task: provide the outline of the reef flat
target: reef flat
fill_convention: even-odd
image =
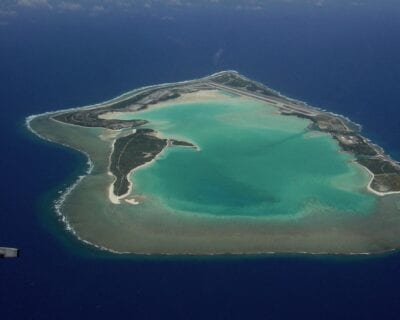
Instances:
[[[400,166],[379,147],[361,135],[360,127],[346,118],[286,97],[277,92],[234,71],[226,71],[196,80],[142,88],[98,105],[48,113],[28,118],[28,125],[38,136],[86,152],[94,167],[62,200],[58,209],[69,228],[83,241],[114,252],[137,253],[203,254],[288,252],[329,253],[370,253],[396,249],[400,244],[397,234],[400,229]]]

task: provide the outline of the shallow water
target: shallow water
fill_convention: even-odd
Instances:
[[[143,194],[172,209],[182,211],[217,215],[264,216],[287,217],[291,215],[297,216],[329,209],[359,213],[369,213],[374,206],[375,196],[365,192],[369,178],[367,173],[358,165],[351,162],[353,156],[339,151],[339,147],[330,135],[307,130],[310,121],[294,117],[283,116],[277,113],[275,108],[258,101],[234,98],[227,98],[220,101],[207,101],[172,105],[121,116],[125,118],[139,118],[149,120],[148,126],[159,131],[164,137],[183,139],[196,144],[201,151],[176,147],[170,148],[152,165],[135,172],[131,178],[134,182],[134,194]]]

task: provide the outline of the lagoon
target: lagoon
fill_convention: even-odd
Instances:
[[[338,210],[356,214],[366,214],[374,208],[375,196],[365,191],[370,176],[357,164],[352,162],[353,158],[350,154],[341,152],[337,142],[328,134],[308,130],[309,121],[292,116],[288,117],[279,114],[274,107],[258,101],[231,97],[220,100],[170,104],[166,106],[123,115],[118,119],[144,119],[149,121],[148,126],[160,132],[162,136],[190,141],[199,147],[201,151],[179,148],[168,148],[161,157],[151,165],[134,172],[131,177],[134,185],[134,193],[153,199],[172,210],[221,216],[250,216],[284,218],[296,217],[316,212]]]

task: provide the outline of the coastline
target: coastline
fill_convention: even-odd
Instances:
[[[85,155],[87,159],[86,166],[87,164],[87,169],[84,175],[78,176],[74,183],[64,189],[61,193],[59,198],[53,201],[53,207],[55,212],[61,221],[64,225],[65,230],[72,233],[77,239],[87,245],[92,246],[102,251],[107,251],[112,253],[121,254],[126,254],[130,252],[121,252],[117,251],[104,247],[98,245],[80,237],[66,217],[62,212],[62,208],[64,203],[73,191],[83,180],[86,177],[91,173],[94,167],[93,162],[88,153],[84,151],[66,144],[61,144],[66,147],[77,151]],[[36,115],[28,116],[26,119],[25,124],[28,130],[38,137],[48,142],[60,144],[42,135],[37,132],[31,127],[30,122],[37,117],[52,114],[52,112],[48,112]]]
[[[88,168],[85,174],[78,177],[76,181],[63,192],[58,200],[55,200],[54,207],[57,213],[65,225],[65,229],[71,232],[81,241],[96,248],[114,253],[125,254],[132,254],[134,253],[116,251],[90,242],[80,237],[78,233],[73,228],[66,217],[62,212],[62,208],[63,204],[77,186],[81,183],[84,178],[92,172],[94,165],[88,153],[78,148],[73,147],[67,144],[62,144],[63,146],[68,147],[83,153],[87,158],[87,162]],[[76,110],[84,108],[89,109],[107,106],[111,101],[115,102],[126,97],[126,96],[140,92],[150,88],[159,88],[171,85],[176,85],[177,83],[169,83],[160,85],[144,87],[130,91],[108,101],[84,107],[66,109],[29,116],[25,120],[27,128],[33,133],[40,138],[50,142],[55,143],[55,141],[43,136],[30,127],[30,122],[37,117],[42,116],[49,116],[66,111]],[[326,254],[341,255],[364,255],[375,254],[375,252],[354,253],[328,252],[305,252],[288,253],[291,254],[315,254],[322,255]],[[367,187],[369,191],[381,197],[388,195],[400,193],[400,192],[391,192],[383,193],[375,191],[371,188],[371,184],[375,176],[370,170],[363,165],[359,164],[371,175],[371,179]],[[255,254],[288,254],[283,252],[261,252],[257,253],[251,252],[245,252],[241,253],[229,253],[229,255],[241,255],[246,254],[250,255]],[[154,159],[140,166],[133,169],[129,174],[129,176],[137,169],[150,165],[164,152],[165,148]],[[120,197],[116,197],[118,202],[129,195],[132,189],[132,181],[128,179],[130,184],[129,191],[124,195]],[[206,255],[225,255],[228,253],[211,253]],[[179,253],[185,255],[199,255],[199,254],[187,252],[189,253]],[[175,253],[161,253],[158,255],[175,255]],[[396,249],[391,249],[377,253],[383,253],[392,251]],[[178,82],[181,83],[192,82],[190,81]],[[186,101],[180,102],[185,104]],[[153,253],[149,253],[149,255],[153,255]],[[338,116],[346,118],[340,115]],[[163,103],[168,104],[168,102]],[[304,104],[308,106],[305,102]]]

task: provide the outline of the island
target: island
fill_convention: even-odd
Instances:
[[[347,118],[287,97],[234,71],[224,71],[199,79],[140,88],[99,104],[27,117],[27,127],[39,137],[79,150],[87,155],[89,163],[87,175],[78,178],[75,184],[67,189],[56,203],[56,210],[66,227],[85,243],[116,253],[157,254],[250,254],[273,253],[320,253],[353,254],[378,253],[397,249],[400,245],[400,165],[380,147],[362,135],[361,127]]]

